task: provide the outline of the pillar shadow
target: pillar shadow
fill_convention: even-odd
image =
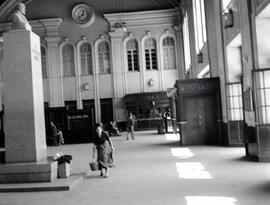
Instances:
[[[251,162],[256,162],[257,164],[258,161],[256,157],[248,156],[245,156],[241,157],[234,159],[238,161]]]
[[[150,144],[153,146],[168,147],[179,147],[180,146],[180,142],[178,141],[168,141],[170,142],[158,143]]]
[[[266,182],[265,183],[260,185],[261,186],[257,186],[253,189],[255,189],[254,192],[258,192],[264,195],[269,195],[270,191],[270,180]]]

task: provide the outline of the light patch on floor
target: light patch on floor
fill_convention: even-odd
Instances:
[[[185,148],[171,148],[171,152],[172,156],[183,159],[185,159],[193,157],[195,155],[189,150],[191,149]]]
[[[167,141],[175,141],[180,140],[180,135],[178,134],[165,134],[165,137]]]
[[[186,196],[185,198],[187,202],[187,205],[237,205],[234,203],[238,201],[234,198],[230,197],[225,197],[207,196]]]
[[[176,164],[177,170],[179,177],[179,178],[190,179],[212,179],[212,178],[209,173],[208,173],[200,162],[177,162]]]

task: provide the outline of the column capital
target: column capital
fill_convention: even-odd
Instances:
[[[57,46],[61,39],[59,36],[51,36],[49,37],[45,37],[46,40],[48,44],[57,44]]]
[[[125,33],[125,28],[116,28],[114,29],[109,32],[108,33],[111,38],[123,38],[126,32]]]
[[[42,25],[46,27],[46,36],[51,37],[59,36],[59,27],[62,21],[62,19],[60,18],[51,18],[47,19],[43,19],[39,20]]]

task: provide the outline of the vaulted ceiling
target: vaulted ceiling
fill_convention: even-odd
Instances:
[[[14,3],[21,2],[25,3],[28,11],[31,10],[31,12],[26,14],[27,18],[30,20],[44,17],[51,18],[56,16],[60,9],[63,9],[63,1],[67,5],[73,5],[84,2],[88,4],[94,8],[96,12],[101,14],[108,13],[129,12],[140,11],[157,10],[166,9],[170,9],[178,7],[180,0],[62,0],[46,0],[46,7],[40,5],[44,5],[44,0],[21,0],[23,1],[15,0],[0,0],[2,5],[2,9],[6,7],[10,7],[11,3],[14,7]],[[10,15],[10,10],[7,8],[5,19],[0,19],[0,23],[8,20],[8,15]],[[67,13],[72,8],[66,7]]]

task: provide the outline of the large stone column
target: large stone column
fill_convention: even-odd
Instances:
[[[52,107],[59,107],[64,106],[63,93],[63,86],[61,76],[59,60],[59,42],[60,38],[58,37],[47,37],[46,40],[47,40],[48,52],[48,67],[49,79],[50,95],[50,99],[49,106]]]
[[[49,106],[52,107],[59,107],[64,106],[63,87],[62,77],[60,68],[59,45],[60,40],[59,33],[59,27],[63,19],[59,18],[51,18],[49,19],[44,19],[40,20],[42,23],[46,28],[46,38],[45,38],[47,42],[48,62],[48,72],[49,76],[48,76],[50,92],[49,93],[50,97]]]
[[[124,32],[122,28],[118,28],[114,30],[116,31],[109,32],[109,34],[111,38],[112,58],[112,72],[113,76],[114,92],[114,112],[115,120],[118,121],[125,121],[126,119],[124,105],[124,101],[123,99],[125,95],[125,91],[124,72],[125,72],[123,58],[124,55],[123,50],[123,40]]]
[[[1,164],[0,169],[0,182],[35,182],[50,181],[56,177],[57,166],[56,162],[51,163],[47,161],[47,153],[44,116],[42,78],[40,48],[40,40],[37,35],[30,31],[22,29],[18,29],[5,33],[4,38],[4,67],[3,71],[5,116],[4,117],[5,139],[5,164]]]

